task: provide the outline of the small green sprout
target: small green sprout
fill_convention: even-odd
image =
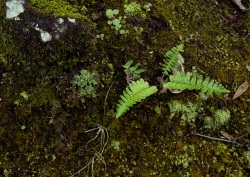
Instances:
[[[25,130],[26,128],[27,127],[23,124],[22,126],[21,124],[17,122],[18,125],[20,126],[21,130]]]
[[[122,66],[125,68],[124,72],[126,73],[128,84],[131,81],[136,80],[140,78],[140,74],[146,70],[142,69],[137,69],[140,65],[138,62],[136,65],[132,66],[130,65],[134,62],[131,60],[130,60],[124,65]]]
[[[119,19],[115,19],[112,21],[115,26],[120,24],[120,20]]]
[[[246,68],[249,72],[250,70],[250,65],[246,65]]]
[[[28,93],[24,91],[20,93],[20,97],[21,96],[27,101],[29,97]]]
[[[26,128],[26,126],[25,125],[21,125],[21,130],[25,130]]]
[[[103,40],[104,38],[104,34],[98,34],[97,33],[96,38]]]
[[[112,140],[111,145],[115,150],[119,151],[120,149],[120,145],[121,145],[120,141],[116,140]]]
[[[126,31],[122,29],[118,32],[121,34],[125,34]]]
[[[117,9],[111,10],[113,9],[107,9],[106,14],[106,15],[110,20],[112,18],[119,13],[119,10]]]
[[[108,24],[112,26],[112,28],[114,28],[117,32],[118,30],[120,34],[124,34],[125,33],[124,29],[122,32],[121,30],[122,26],[121,21],[121,17],[117,18],[114,17],[117,15],[118,15],[119,11],[118,9],[113,9],[115,10],[109,9],[107,9],[106,14],[106,16],[111,20],[108,20]]]
[[[143,7],[146,11],[147,12],[151,11],[150,7],[153,5],[150,3],[148,3],[143,6]]]
[[[120,20],[118,19],[114,19],[112,22],[113,26],[114,24],[115,30],[120,30],[122,26],[120,23]]]

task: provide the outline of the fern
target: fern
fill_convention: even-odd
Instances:
[[[195,73],[193,73],[187,72],[185,75],[185,72],[177,72],[176,76],[171,75],[169,78],[170,80],[171,81],[163,85],[164,88],[171,89],[178,89],[182,90],[186,89],[191,90],[199,90],[203,93],[207,92],[208,95],[211,95],[214,91],[217,95],[220,94],[225,93],[229,93],[230,91],[225,88],[219,83],[212,80],[208,77],[207,76],[203,82],[203,78],[201,75],[197,77]]]
[[[138,63],[136,65],[132,66],[130,65],[134,62],[131,60],[130,60],[124,65],[122,66],[125,68],[124,72],[125,72],[127,76],[131,74],[134,80],[135,76],[136,77],[140,78],[140,74],[143,72],[145,72],[145,70],[143,69],[139,69],[137,68],[141,65]]]
[[[166,55],[165,53],[165,57],[164,61],[163,59],[164,63],[160,65],[162,65],[163,74],[168,75],[169,75],[170,71],[171,73],[177,64],[178,64],[178,60],[180,59],[178,55],[179,55],[179,52],[183,52],[184,50],[184,46],[185,45],[181,44],[177,46],[172,48],[171,50],[167,51]]]
[[[133,81],[130,85],[129,83],[129,88],[125,88],[127,89],[123,91],[123,95],[121,95],[121,99],[119,100],[119,104],[117,104],[116,114],[116,118],[118,118],[125,113],[135,104],[142,101],[142,100],[156,92],[157,92],[157,90],[156,86],[154,86],[150,87],[149,84],[142,79],[139,80],[135,81]]]

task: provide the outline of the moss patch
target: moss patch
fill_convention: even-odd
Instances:
[[[47,0],[30,0],[30,2],[32,5],[32,7],[41,12],[48,14],[53,14],[54,16],[65,17],[80,19],[86,20],[87,18],[79,12],[79,10],[75,7],[71,5],[67,2],[62,0],[51,0],[53,1]]]
[[[162,0],[149,0],[150,12],[143,8],[146,1],[139,0],[126,2],[116,1],[84,1],[86,15],[90,20],[85,20],[85,16],[80,13],[83,1],[68,0],[38,1],[33,0],[20,16],[20,21],[5,20],[5,2],[0,3],[0,80],[0,176],[70,176],[83,169],[78,175],[85,176],[92,175],[85,167],[95,159],[93,174],[97,176],[237,176],[249,176],[249,148],[242,148],[230,143],[214,141],[191,135],[192,131],[220,139],[222,130],[235,137],[240,136],[249,131],[250,112],[248,99],[250,94],[249,89],[240,97],[233,101],[225,101],[222,96],[215,95],[209,98],[194,91],[185,90],[179,94],[166,93],[162,94],[154,94],[139,104],[134,106],[125,114],[118,119],[115,119],[115,110],[119,97],[127,86],[126,75],[123,66],[127,61],[132,60],[146,70],[139,75],[151,85],[160,87],[156,77],[162,76],[161,65],[165,52],[180,43],[185,43],[185,50],[182,54],[185,59],[185,71],[193,71],[216,80],[232,92],[228,96],[233,97],[234,90],[247,79],[249,83],[249,72],[245,66],[250,63],[249,32],[249,14],[241,13],[230,1],[220,2],[219,6],[210,2],[196,0],[188,2],[184,0],[174,1],[170,4]],[[87,97],[83,103],[71,80],[83,70],[96,71],[99,81],[95,91],[95,97]],[[54,35],[55,26],[58,16],[78,19],[76,25],[68,23],[67,32],[59,38],[46,43],[41,42],[39,35],[30,22],[38,23],[39,27]],[[118,19],[122,18],[122,27],[126,32],[122,35],[110,26],[105,15],[105,9],[119,9]],[[123,6],[133,2],[139,4],[145,16],[137,15],[127,17]],[[222,17],[236,13],[238,18],[228,24]],[[104,142],[102,131],[97,127],[105,127],[108,132],[108,143]],[[249,147],[249,136],[238,140]],[[98,34],[103,34],[103,38],[96,38]],[[216,119],[219,125],[213,129]],[[206,118],[210,118],[209,125]]]

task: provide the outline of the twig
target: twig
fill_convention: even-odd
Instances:
[[[230,23],[229,22],[229,20],[228,20],[224,17],[222,16],[224,15],[219,15],[221,16],[224,21],[225,19],[226,24]]]
[[[113,81],[109,88],[105,97],[105,101],[106,103],[109,92],[111,88],[114,83],[114,81]]]
[[[108,90],[105,97],[104,104],[104,117],[106,113],[106,111],[107,100],[110,90],[114,83],[114,81],[113,81]]]
[[[250,34],[249,32],[245,37],[244,39],[246,39]]]
[[[246,136],[249,134],[250,134],[250,132],[248,132],[240,136],[235,138],[234,140],[237,140]]]
[[[95,147],[100,146],[100,150],[95,152],[93,156],[87,164],[82,168],[71,176],[72,177],[79,173],[85,169],[88,168],[87,174],[90,170],[91,176],[94,176],[94,168],[95,160],[98,159],[104,164],[105,168],[105,172],[106,174],[107,164],[103,156],[102,155],[106,146],[108,142],[109,137],[108,132],[108,130],[106,128],[99,124],[96,124],[97,126],[98,127],[85,131],[85,133],[91,132],[95,130],[97,130],[95,137],[90,140],[86,143],[86,149],[88,148],[88,144],[93,141],[100,137],[100,144]]]
[[[242,146],[244,145],[235,141],[232,141],[225,139],[212,137],[204,135],[194,132],[192,132],[191,135],[199,136],[205,138],[217,141],[221,141],[230,143],[237,144],[240,146]]]

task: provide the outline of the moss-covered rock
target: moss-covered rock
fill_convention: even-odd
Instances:
[[[146,71],[139,75],[151,85],[160,86],[156,78],[162,76],[161,65],[165,52],[180,43],[185,43],[185,71],[191,71],[194,67],[196,72],[214,79],[223,84],[227,89],[232,91],[228,97],[232,97],[234,91],[240,84],[249,79],[250,73],[246,68],[249,63],[249,12],[242,13],[231,1],[206,2],[197,0],[189,1],[180,0],[169,3],[162,0],[136,1],[97,1],[87,0],[83,1],[69,0],[23,0],[24,10],[17,17],[6,19],[6,2],[0,2],[0,64],[0,152],[0,176],[70,176],[78,172],[83,176],[91,175],[100,176],[227,176],[249,176],[249,149],[240,148],[233,144],[215,141],[191,135],[193,131],[214,137],[220,137],[220,130],[224,130],[235,137],[240,136],[249,131],[250,112],[249,107],[249,90],[236,100],[225,102],[223,98],[216,95],[212,97],[201,96],[195,91],[186,90],[179,94],[166,93],[153,95],[131,109],[117,121],[114,112],[120,95],[127,85],[126,74],[122,66],[129,60],[140,63]],[[83,70],[96,71],[99,79],[94,96],[82,101],[71,80]],[[119,13],[116,17],[122,26],[123,32],[116,30],[109,23],[105,13],[105,9],[118,9]],[[126,8],[132,4],[137,5],[137,10],[131,16]],[[246,136],[238,140],[247,147],[250,142]],[[206,128],[206,117],[211,118],[213,128]],[[88,172],[87,168],[94,158],[93,171]],[[235,15],[235,19],[228,22],[229,15]],[[102,38],[97,38],[101,34]]]

